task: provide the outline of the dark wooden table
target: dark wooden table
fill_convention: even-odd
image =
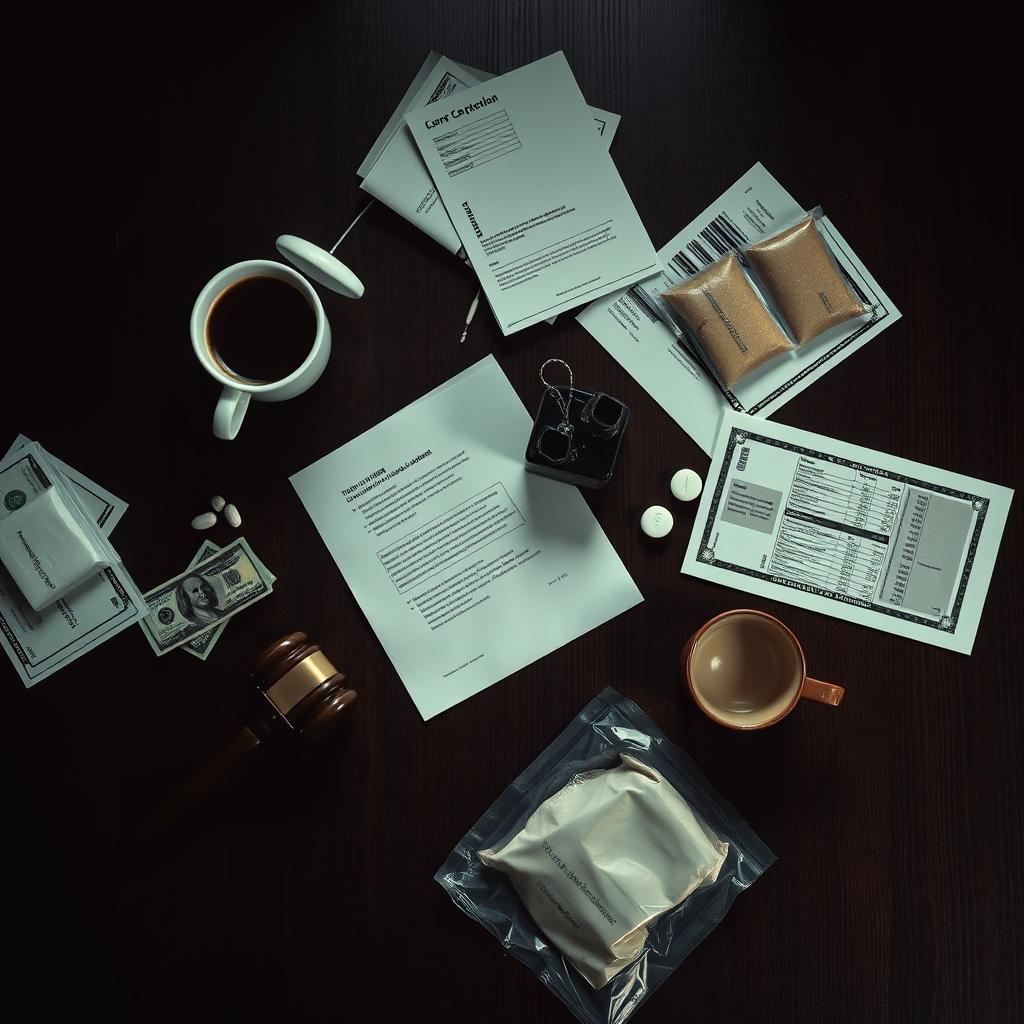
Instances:
[[[385,208],[375,204],[338,251],[367,284],[361,303],[324,295],[337,343],[326,377],[302,400],[253,408],[237,442],[216,442],[209,427],[218,387],[196,365],[186,329],[193,297],[214,271],[241,258],[274,257],[273,238],[288,231],[331,245],[365,201],[353,172],[431,47],[500,73],[562,47],[588,100],[623,115],[612,153],[656,246],[670,237],[759,158],[803,204],[821,203],[903,312],[903,320],[779,412],[778,421],[1012,486],[1021,481],[1019,254],[1010,224],[1017,205],[1015,68],[997,30],[972,29],[970,9],[941,30],[734,2],[428,3],[381,0],[228,13],[44,13],[32,31],[9,39],[8,299],[1,442],[21,429],[131,503],[112,539],[144,590],[183,569],[198,544],[188,522],[214,492],[234,498],[245,517],[243,533],[279,576],[274,595],[234,621],[205,665],[180,654],[157,659],[135,628],[28,692],[2,661],[3,820],[8,855],[4,1005],[7,1020],[169,1021],[308,1020],[569,1021],[566,1009],[450,902],[431,877],[460,835],[593,694],[610,684],[637,701],[696,761],[778,855],[777,862],[634,1019],[645,1021],[1007,1022],[1024,1018],[1022,854],[1021,513],[1012,509],[973,654],[970,658],[680,576],[688,516],[662,546],[642,542],[637,519],[682,465],[706,471],[708,458],[569,315],[505,339],[483,310],[463,347],[455,343],[476,284],[465,270]],[[536,401],[538,364],[554,355],[632,406],[631,437],[611,487],[586,499],[645,596],[644,604],[424,725],[286,478],[492,351],[528,407]],[[131,838],[154,802],[232,736],[247,696],[246,670],[261,645],[294,628],[307,630],[347,672],[362,697],[340,734],[302,758],[265,764],[243,788],[207,806],[151,849]],[[840,711],[810,705],[761,734],[732,734],[701,717],[679,683],[676,656],[689,631],[716,612],[743,604],[779,613],[803,639],[814,674],[848,686]]]

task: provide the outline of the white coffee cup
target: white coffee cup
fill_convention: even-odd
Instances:
[[[233,439],[238,433],[250,401],[280,401],[295,397],[309,389],[319,378],[326,367],[331,351],[331,331],[320,298],[306,279],[292,268],[277,262],[265,260],[248,260],[229,266],[214,276],[201,291],[192,310],[190,329],[194,353],[205,370],[224,387],[213,416],[213,432],[217,438]],[[284,378],[266,383],[248,382],[229,373],[213,356],[208,338],[207,325],[210,311],[217,299],[230,287],[241,280],[256,276],[277,278],[294,286],[308,301],[315,315],[316,331],[309,351],[302,364]]]

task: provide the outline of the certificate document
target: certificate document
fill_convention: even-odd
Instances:
[[[1011,489],[735,412],[726,412],[682,569],[684,573],[967,654],[971,651],[1013,493]]]
[[[439,388],[290,478],[292,483],[424,719],[432,717],[639,603],[643,598],[577,489],[525,471],[524,454],[533,422],[493,357],[487,357]]]
[[[144,598],[120,561],[102,570],[54,604],[38,613],[28,604],[6,569],[0,564],[0,642],[26,687],[31,687],[140,620],[148,611]],[[21,436],[0,463],[0,520],[35,499],[51,486],[54,478],[61,474],[79,499],[86,514],[91,515],[105,534],[128,505],[78,472],[54,461],[39,445]]]
[[[661,268],[655,251],[613,163],[593,126],[595,121],[561,52],[406,113],[405,119],[505,336],[655,273]]]
[[[109,536],[128,508],[128,503],[117,497],[97,483],[58,459],[40,446],[41,450],[51,466],[62,474],[69,487],[74,491],[86,512],[91,516],[105,536]],[[32,440],[20,433],[2,460],[4,464],[17,450],[33,445]],[[2,483],[0,483],[0,499],[2,499]]]

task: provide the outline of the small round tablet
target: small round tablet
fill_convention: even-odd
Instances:
[[[224,498],[220,495],[216,495],[211,498],[211,506],[214,512],[221,512],[224,508],[226,503]]]
[[[691,501],[698,497],[702,490],[702,481],[700,476],[693,470],[686,468],[676,472],[671,479],[670,488],[674,497],[681,501]]]
[[[646,535],[653,538],[660,538],[666,536],[671,530],[673,526],[673,518],[668,509],[658,505],[649,507],[643,514],[640,523],[642,532]]]

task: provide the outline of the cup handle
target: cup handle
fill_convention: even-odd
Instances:
[[[800,697],[837,707],[842,701],[845,691],[842,686],[821,681],[806,676],[800,693]]]
[[[218,401],[213,418],[213,433],[217,438],[229,440],[235,438],[243,421],[251,397],[248,392],[242,392],[230,387],[225,387]]]

